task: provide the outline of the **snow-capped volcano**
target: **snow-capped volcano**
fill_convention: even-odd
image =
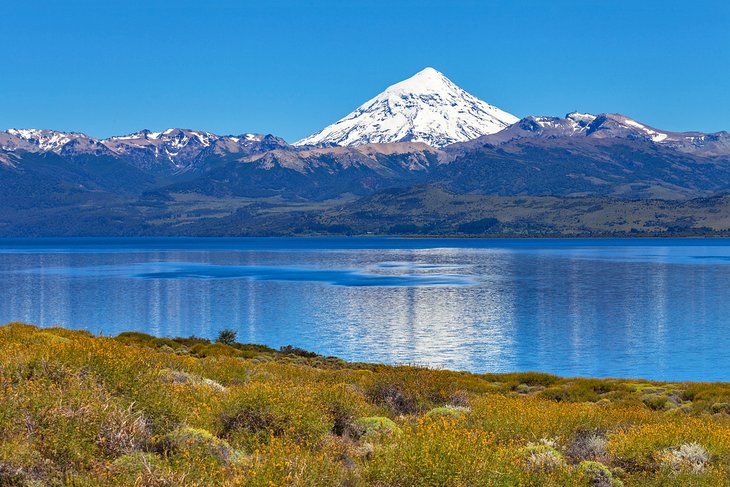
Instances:
[[[466,141],[485,135],[495,133],[516,122],[518,118],[477,98],[460,88],[438,71],[429,67],[409,78],[391,86],[374,98],[366,102],[344,118],[318,132],[295,143],[294,145],[334,144],[342,146],[411,141],[424,142],[434,147],[441,147],[456,142]]]

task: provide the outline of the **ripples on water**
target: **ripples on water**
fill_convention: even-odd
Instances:
[[[0,322],[19,320],[48,326],[59,325],[112,334],[132,329],[160,335],[213,337],[223,327],[237,328],[240,340],[278,346],[289,344],[354,360],[419,363],[475,371],[541,370],[566,375],[645,377],[661,379],[730,380],[730,241],[720,240],[424,240],[354,238],[346,239],[188,239],[0,241]]]

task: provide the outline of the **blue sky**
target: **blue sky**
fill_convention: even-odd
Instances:
[[[515,115],[563,115],[568,111],[619,112],[666,130],[730,131],[730,1],[536,0],[532,1],[304,1],[147,1],[26,0],[6,2],[1,20],[0,128],[27,127],[80,131],[99,137],[173,126],[202,129],[222,134],[252,132],[275,133],[292,142],[331,123],[388,86],[428,66],[435,67],[467,91]]]

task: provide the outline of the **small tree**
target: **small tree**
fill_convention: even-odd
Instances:
[[[236,342],[237,337],[237,333],[234,329],[227,328],[220,331],[216,339],[216,342],[228,345],[231,345]]]

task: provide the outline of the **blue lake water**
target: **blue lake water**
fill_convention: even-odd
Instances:
[[[562,375],[640,377],[668,380],[730,380],[730,239],[540,240],[404,239],[384,238],[263,238],[259,239],[66,239],[0,240],[0,322],[21,321],[47,326],[82,328],[107,335],[133,329],[163,336],[214,336],[222,327],[238,329],[239,341],[261,343],[276,347],[288,344],[351,360],[419,364],[478,372],[539,370]]]

